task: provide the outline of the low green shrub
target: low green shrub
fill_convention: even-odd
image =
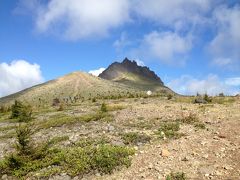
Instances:
[[[204,129],[206,128],[204,123],[202,122],[200,122],[200,121],[196,114],[190,113],[188,116],[177,119],[176,121],[181,123],[190,124],[192,125],[196,128],[200,129]]]
[[[164,137],[172,139],[176,139],[181,137],[184,134],[178,133],[178,132],[180,128],[180,126],[178,122],[165,122],[161,123],[157,133],[160,137],[160,138],[164,138]]]
[[[105,103],[102,103],[101,107],[100,111],[101,109],[101,112],[107,112],[107,107]]]
[[[186,180],[186,178],[185,173],[181,172],[176,172],[178,173],[169,173],[171,174],[167,175],[166,180]]]
[[[43,172],[43,176],[50,175],[61,172],[65,172],[71,176],[81,175],[97,171],[101,173],[111,173],[115,169],[120,166],[129,166],[131,162],[130,156],[134,155],[134,150],[126,147],[122,147],[104,144],[96,146],[91,145],[84,147],[71,147],[64,149],[59,149],[53,148],[46,149],[46,153],[42,156],[38,158],[33,158],[30,156],[22,156],[15,154],[8,156],[2,161],[0,161],[0,172],[6,174],[15,176],[20,178],[24,177],[30,173],[35,174],[42,169],[46,169],[48,167],[53,167],[49,169],[44,174]]]
[[[53,127],[60,127],[64,125],[68,125],[80,122],[86,122],[102,120],[111,121],[113,116],[110,114],[106,112],[102,112],[96,111],[98,112],[91,113],[76,117],[68,116],[66,115],[57,117],[53,117],[43,122],[39,123],[39,122],[36,124],[37,128],[36,128],[37,130],[50,128]]]
[[[16,147],[18,151],[18,154],[23,155],[29,155],[31,154],[33,149],[32,148],[31,139],[31,135],[32,133],[30,127],[27,125],[19,125],[17,129],[16,130],[17,142]]]
[[[124,142],[124,144],[131,145],[137,145],[139,143],[146,143],[150,141],[151,139],[151,137],[145,134],[140,134],[136,132],[128,132],[130,133],[126,133],[122,135],[122,138]]]
[[[167,97],[168,100],[170,100],[174,97],[173,96],[172,94],[168,94]]]
[[[199,123],[195,123],[194,126],[195,128],[200,129],[206,129],[206,125],[203,123],[197,122]]]
[[[195,124],[193,123],[199,122],[199,120],[196,114],[190,113],[189,115],[178,119],[176,120],[182,123],[191,124]]]
[[[209,97],[208,94],[204,94],[203,99],[207,102],[209,103],[212,102],[212,98]]]
[[[11,117],[9,118],[13,119],[17,119],[20,122],[28,122],[32,120],[32,111],[31,106],[25,105],[19,101],[16,100],[14,104],[12,105],[11,110]]]

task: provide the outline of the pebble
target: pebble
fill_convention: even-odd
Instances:
[[[169,157],[171,155],[169,151],[166,149],[162,149],[161,154],[163,157]]]
[[[188,158],[187,156],[183,158],[182,161],[189,161],[189,156]]]
[[[135,148],[136,152],[139,148],[136,146],[134,146],[134,150]]]
[[[108,125],[107,127],[107,131],[110,132],[111,132],[115,130],[115,127],[111,125]]]
[[[8,178],[7,174],[5,174],[2,176],[2,180],[7,180]]]
[[[208,154],[206,154],[202,156],[204,159],[208,159]]]
[[[94,174],[98,177],[100,177],[102,175],[99,173]]]
[[[208,167],[200,167],[198,170],[198,172],[206,176],[207,174],[208,176],[213,174],[214,172],[214,168],[210,166]]]
[[[229,165],[225,165],[224,168],[226,170],[232,170],[233,168]]]
[[[148,169],[153,169],[153,164],[149,164]]]

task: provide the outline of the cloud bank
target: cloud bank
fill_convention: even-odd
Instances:
[[[195,78],[189,75],[184,75],[179,78],[172,80],[166,84],[169,87],[178,93],[185,95],[195,95],[198,93],[202,94],[206,93],[212,95],[218,95],[219,93],[223,93],[227,95],[234,95],[239,93],[240,91],[240,79],[239,77],[226,79],[226,81],[221,81],[219,77],[215,74],[211,74],[207,76],[207,77],[203,79]]]
[[[47,5],[42,5],[41,9],[37,12],[36,19],[36,27],[39,32],[50,32],[54,33],[58,35],[63,35],[65,39],[71,40],[75,40],[92,37],[100,37],[108,35],[109,30],[120,26],[129,20],[129,2],[126,0],[68,0],[50,0]]]
[[[240,35],[239,31],[240,27],[240,6],[236,6],[229,8],[225,6],[221,6],[216,8],[213,13],[213,21],[217,26],[216,25],[217,30],[216,35],[213,40],[209,43],[209,50],[213,57],[213,63],[221,67],[227,67],[235,69],[240,70]]]
[[[153,59],[157,59],[165,63],[171,63],[176,62],[174,63],[180,64],[184,63],[184,58],[182,58],[177,62],[175,61],[177,56],[178,57],[182,57],[186,55],[190,50],[192,46],[191,38],[190,36],[186,37],[181,36],[176,33],[170,32],[160,32],[154,31],[144,36],[144,37],[140,45],[135,51],[136,54],[144,59],[149,59],[149,58]]]
[[[16,61],[12,61],[10,64],[4,63],[0,63],[0,97],[2,97],[19,91],[37,84],[41,83],[45,80],[44,79],[41,72],[40,67],[38,64],[31,64],[28,62],[24,60],[14,60]]]
[[[51,0],[47,1],[33,0],[21,0],[16,10],[26,13],[28,10],[34,20],[36,30],[41,33],[54,35],[67,40],[74,41],[89,38],[102,38],[107,36],[114,30],[128,24],[136,24],[148,22],[154,25],[154,28],[142,36],[140,40],[138,38],[134,51],[140,51],[147,46],[150,53],[149,57],[164,63],[172,64],[172,61],[179,63],[179,59],[184,59],[179,64],[186,62],[186,57],[197,44],[203,35],[202,32],[214,31],[212,37],[207,40],[204,45],[209,51],[212,59],[209,62],[220,67],[230,67],[236,69],[240,69],[240,37],[239,33],[240,23],[240,5],[236,3],[230,6],[227,1],[191,0],[173,0],[169,1],[157,0],[67,0]],[[125,32],[120,38],[113,43],[118,52],[122,52],[120,49],[130,44]],[[144,59],[146,54],[141,53],[137,53],[137,58]]]

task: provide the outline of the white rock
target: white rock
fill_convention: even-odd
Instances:
[[[152,91],[148,90],[146,94],[149,96],[152,95]]]

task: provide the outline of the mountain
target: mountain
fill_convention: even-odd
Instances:
[[[137,93],[136,90],[123,84],[113,82],[99,78],[84,72],[74,72],[69,74],[68,74],[57,79],[49,81],[45,83],[38,85],[32,87],[11,95],[1,98],[0,99],[0,105],[5,104],[12,103],[15,99],[19,100],[33,104],[44,105],[44,104],[48,105],[52,103],[54,99],[59,99],[60,101],[69,102],[78,100],[82,100],[92,98],[102,98],[110,96],[117,96],[121,95],[123,96],[129,93]]]
[[[155,91],[163,88],[167,89],[161,79],[152,71],[147,67],[145,66],[141,66],[137,65],[136,61],[131,61],[127,58],[125,58],[121,63],[117,62],[112,63],[106,70],[102,72],[99,76],[100,77],[104,79],[109,80],[127,85],[142,90],[150,90]]]
[[[169,89],[170,88],[165,87],[161,79],[152,71],[148,67],[144,67],[138,66],[135,61],[131,61],[126,58],[122,63],[116,62],[112,64],[101,74],[97,77],[84,72],[74,72],[61,77],[54,80],[49,81],[45,83],[37,85],[14,94],[1,98],[0,99],[0,105],[12,104],[15,100],[19,100],[33,105],[40,106],[50,105],[54,102],[61,102],[68,103],[79,102],[87,99],[98,98],[96,99],[105,98],[128,97],[133,96],[140,95],[146,95],[146,90],[150,90],[165,95],[170,93],[173,94],[174,92]]]

